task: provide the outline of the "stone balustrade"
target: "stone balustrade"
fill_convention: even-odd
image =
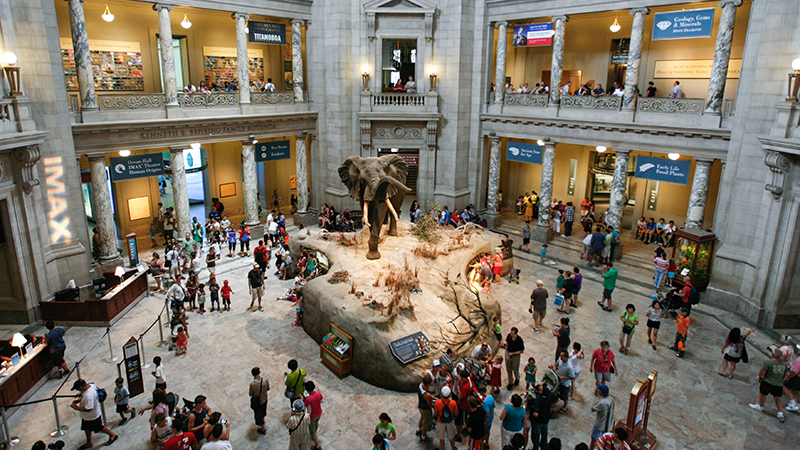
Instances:
[[[0,135],[22,132],[35,131],[36,127],[31,117],[31,99],[22,95],[21,97],[14,97],[0,98]]]
[[[164,95],[160,93],[132,93],[130,94],[106,94],[98,95],[99,101],[99,105],[100,110],[131,110],[154,109],[164,109]]]
[[[438,113],[438,101],[439,97],[437,92],[420,93],[373,93],[369,91],[361,91],[361,113],[371,112],[384,113],[410,114],[421,113]]]
[[[549,96],[548,94],[518,94],[505,94],[504,102],[506,105],[532,107],[547,107]]]
[[[562,95],[560,98],[560,104],[561,108],[570,109],[593,110],[620,111],[622,104],[622,97],[612,96],[603,96],[595,97],[586,95],[582,96],[572,95]]]
[[[179,103],[182,108],[189,108],[204,107],[208,108],[219,107],[233,107],[239,105],[239,95],[235,92],[213,92],[211,93],[201,93],[179,94]]]
[[[251,92],[251,100],[252,104],[257,105],[294,104],[294,97],[293,92]]]
[[[373,106],[386,106],[409,107],[417,107],[415,106],[424,107],[425,105],[425,94],[409,93],[377,93],[373,95]]]
[[[637,112],[644,113],[654,113],[680,115],[702,115],[705,102],[703,99],[681,98],[663,98],[651,97],[649,98],[639,98],[637,105]]]

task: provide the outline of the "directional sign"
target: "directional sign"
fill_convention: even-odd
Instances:
[[[636,159],[636,166],[635,177],[640,178],[686,185],[689,180],[689,174],[691,167],[691,161],[673,161],[668,159],[639,156]]]
[[[405,364],[427,355],[431,352],[430,344],[428,339],[421,331],[389,343],[392,352],[396,358]]]
[[[281,141],[275,141],[256,144],[255,149],[255,156],[256,162],[262,162],[286,159],[290,159],[290,152],[291,144],[289,140],[285,140]]]
[[[525,143],[512,141],[508,141],[507,148],[506,159],[510,161],[529,163],[542,164],[542,153],[543,147],[536,144]]]
[[[654,22],[652,40],[686,39],[691,38],[706,38],[711,36],[714,19],[715,8],[656,13],[654,16]]]
[[[112,181],[116,182],[118,181],[138,178],[162,175],[164,174],[164,163],[162,153],[150,153],[148,154],[133,155],[126,157],[118,157],[110,158],[110,170]]]

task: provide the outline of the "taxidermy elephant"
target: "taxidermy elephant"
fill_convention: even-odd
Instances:
[[[401,208],[406,193],[412,190],[405,185],[409,165],[398,155],[391,155],[383,157],[375,157],[363,158],[356,156],[348,157],[337,170],[344,185],[348,188],[350,196],[357,201],[362,208],[363,218],[363,224],[370,228],[369,249],[366,258],[371,260],[380,259],[381,255],[378,251],[378,247],[382,225],[388,220],[389,226],[388,235],[397,237],[397,227],[398,215],[396,211]]]

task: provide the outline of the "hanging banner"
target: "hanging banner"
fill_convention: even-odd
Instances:
[[[673,161],[668,159],[639,156],[636,159],[636,166],[635,177],[639,178],[666,182],[685,185],[688,184],[691,165],[691,161]]]
[[[647,198],[647,210],[654,211],[657,207],[658,194],[660,181],[654,181],[653,183],[649,183]]]
[[[553,28],[553,23],[545,23],[543,24],[534,24],[518,26],[514,26],[513,46],[517,47],[522,46],[547,46],[552,44]]]
[[[116,157],[110,158],[111,177],[113,182],[138,178],[162,175],[164,174],[164,163],[162,153],[150,153],[146,154],[133,155],[126,157]]]
[[[684,79],[709,79],[711,75],[713,60],[662,60],[655,62],[654,73],[653,78]],[[742,65],[742,59],[730,59],[727,75],[727,79],[739,79]]]
[[[249,36],[249,42],[268,44],[277,44],[282,45],[286,43],[286,24],[276,23],[251,21],[248,22]]]
[[[256,144],[255,149],[255,158],[256,162],[263,162],[272,161],[290,158],[290,152],[291,144],[289,140],[283,140],[281,141],[276,141],[260,143]]]
[[[533,144],[512,141],[508,141],[507,146],[506,160],[527,163],[542,164],[542,155],[543,147]]]
[[[704,38],[711,37],[715,12],[715,8],[658,13],[654,14],[654,23],[652,40],[689,39],[692,38]]]

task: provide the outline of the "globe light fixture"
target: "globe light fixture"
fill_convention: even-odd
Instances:
[[[105,8],[104,12],[101,17],[104,21],[109,22],[109,23],[113,21],[115,17],[110,11],[108,5],[106,5]]]
[[[126,157],[130,156],[131,152],[130,150],[122,150],[118,152],[121,157]]]
[[[430,91],[432,92],[436,92],[437,75],[437,71],[435,66],[430,67],[430,76],[429,74],[430,82]]]
[[[16,64],[17,60],[18,60],[16,55],[12,52],[7,52],[2,55],[2,62],[6,65],[12,65]]]
[[[679,159],[680,158],[680,154],[676,153],[669,153],[668,156],[669,159],[675,161]]]
[[[369,71],[369,67],[365,65],[362,68],[362,91],[369,91],[369,80],[370,76]]]
[[[181,21],[181,25],[184,29],[188,29],[191,28],[192,24],[188,19],[187,15],[185,13],[183,20]]]
[[[789,81],[788,86],[788,95],[785,101],[797,101],[798,88],[800,87],[800,57],[792,61],[791,66],[793,71],[788,74]]]
[[[607,151],[607,147],[603,146],[597,146],[596,149],[597,152],[600,153],[605,153],[603,152]]]
[[[12,52],[7,52],[2,55],[3,70],[8,81],[10,89],[9,96],[18,96],[22,95],[20,82],[20,68],[15,66],[18,59],[16,54]]]
[[[537,145],[538,145],[543,147],[545,145],[545,141],[541,139],[537,140]]]
[[[196,150],[199,149],[200,149],[201,144],[199,143],[192,143],[190,146],[191,148]]]
[[[618,21],[617,17],[616,16],[613,23],[609,28],[612,33],[615,33],[621,30],[621,26]]]

